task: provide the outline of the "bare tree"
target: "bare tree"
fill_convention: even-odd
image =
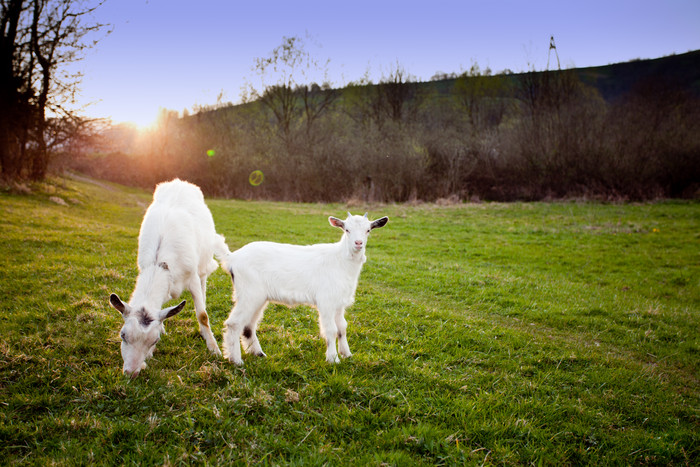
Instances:
[[[48,166],[50,149],[47,142],[49,127],[47,113],[65,117],[70,116],[63,103],[70,99],[79,83],[79,76],[66,76],[67,80],[58,79],[62,67],[79,59],[83,51],[97,42],[88,40],[88,34],[101,30],[105,25],[92,22],[91,14],[102,4],[91,5],[81,0],[0,0],[0,23],[2,30],[0,40],[0,103],[4,110],[4,117],[0,119],[0,161],[4,175],[10,177],[20,176],[23,170],[33,179],[44,178]]]
[[[310,76],[321,71],[326,74],[328,60],[323,66],[307,51],[307,40],[298,36],[283,38],[282,44],[275,48],[268,57],[256,59],[254,69],[260,80],[261,91],[249,85],[248,96],[243,96],[247,99],[258,99],[273,115],[282,138],[288,146],[291,142],[294,125],[305,121],[307,137],[311,134],[311,130],[318,118],[329,109],[331,105],[337,98],[337,94],[327,81],[321,86],[312,82]]]
[[[458,105],[466,114],[472,137],[487,127],[499,125],[506,112],[505,87],[505,80],[500,75],[492,76],[489,67],[482,71],[477,64],[473,64],[469,70],[461,74],[455,81],[453,89]]]
[[[15,177],[20,173],[19,144],[21,125],[21,117],[25,114],[26,96],[22,93],[24,68],[17,58],[25,55],[23,50],[22,15],[25,9],[23,0],[0,0],[0,64],[0,127],[0,161],[3,173],[6,177]]]
[[[377,88],[378,96],[384,111],[392,121],[399,123],[413,118],[420,103],[419,96],[413,83],[413,79],[398,62],[395,67],[390,72],[388,76],[382,78]]]
[[[299,108],[296,95],[293,88],[287,84],[268,85],[259,100],[272,112],[274,116],[283,139],[287,142],[290,140],[291,134],[292,124],[299,112]]]
[[[368,125],[372,123],[379,129],[383,128],[387,121],[393,122],[400,126],[403,123],[414,119],[423,97],[418,93],[414,80],[398,62],[390,71],[388,75],[384,75],[378,84],[372,84],[367,75],[357,82],[349,85],[344,92],[346,96],[345,111],[353,120],[363,125]]]
[[[306,133],[309,140],[312,138],[311,132],[314,125],[318,118],[328,111],[332,105],[337,99],[339,94],[336,90],[332,89],[328,83],[325,83],[321,86],[313,82],[311,85],[302,85],[297,88],[297,92],[301,97],[306,124]]]

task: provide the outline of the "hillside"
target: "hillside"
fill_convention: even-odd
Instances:
[[[700,96],[700,49],[682,54],[674,55],[653,59],[642,59],[594,67],[577,68],[573,69],[581,81],[598,89],[602,97],[607,101],[612,101],[630,91],[638,83],[651,78],[660,78],[665,81],[689,90],[694,94]],[[433,96],[443,96],[450,93],[457,78],[449,78],[413,83],[420,89],[424,95]],[[202,112],[197,115],[222,113],[227,113],[234,109],[238,112],[250,110],[256,103],[245,103]],[[507,74],[515,80],[521,73]],[[344,91],[348,88],[339,88],[334,91]],[[370,84],[366,87],[377,86]]]
[[[418,83],[411,82],[399,71],[377,84],[354,84],[341,89],[285,85],[270,86],[261,99],[242,105],[217,108],[179,119],[177,112],[168,113],[151,133],[142,138],[112,135],[116,144],[109,153],[71,159],[72,169],[100,178],[147,187],[176,176],[197,182],[211,196],[293,201],[341,201],[356,199],[389,202],[452,200],[536,200],[577,197],[637,200],[700,197],[700,50],[682,55],[581,69],[490,76],[474,72],[472,76]],[[248,176],[255,171],[264,172],[264,184],[251,185]]]
[[[667,82],[692,91],[695,95],[700,95],[700,50],[651,60],[638,60],[604,66],[584,68],[580,68],[576,70],[581,80],[597,88],[601,94],[606,100],[611,101],[629,92],[636,84],[649,79],[660,78]]]
[[[635,85],[646,80],[659,78],[665,82],[687,89],[696,95],[700,96],[700,49],[685,54],[673,55],[655,59],[643,59],[601,66],[580,68],[573,69],[581,81],[596,88],[607,102],[613,101],[632,90]],[[455,84],[456,79],[446,79],[420,83],[421,88],[425,91],[431,91],[438,95],[447,95]],[[516,80],[521,74],[517,73],[508,76]]]

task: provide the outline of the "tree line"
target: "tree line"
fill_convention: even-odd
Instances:
[[[398,62],[375,84],[366,78],[339,88],[313,82],[312,75],[323,76],[328,64],[316,60],[307,50],[304,38],[292,37],[254,64],[259,86],[248,85],[242,104],[196,108],[193,114],[162,110],[156,126],[145,132],[128,127],[85,127],[54,152],[54,164],[116,182],[147,187],[176,176],[198,184],[211,196],[298,201],[341,201],[356,200],[390,202],[450,200],[535,200],[568,197],[641,200],[663,197],[698,197],[700,188],[700,101],[692,89],[659,75],[640,80],[629,92],[606,102],[595,87],[583,82],[575,70],[496,74],[475,64],[461,74],[425,83],[417,82]],[[263,182],[249,180],[252,172],[264,174]]]
[[[296,201],[345,201],[353,199],[388,202],[451,200],[536,200],[569,197],[640,200],[667,197],[697,197],[700,186],[700,106],[696,95],[659,77],[640,82],[629,93],[612,102],[603,101],[596,89],[581,82],[574,70],[537,72],[495,76],[475,66],[455,79],[439,83],[416,83],[399,65],[377,84],[356,83],[339,90],[321,85],[276,84],[266,87],[263,94],[243,105],[201,110],[192,116],[179,117],[177,112],[163,111],[156,127],[147,134],[125,138],[123,132],[114,132],[108,140],[129,141],[129,146],[116,149],[107,140],[101,150],[71,161],[76,168],[102,178],[147,187],[176,175],[201,185],[209,195]],[[249,184],[249,175],[257,169],[264,174],[263,184]]]

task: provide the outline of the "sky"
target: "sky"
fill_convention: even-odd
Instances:
[[[386,0],[321,1],[287,0],[108,0],[92,15],[95,21],[109,24],[111,30],[71,68],[83,74],[77,105],[85,116],[146,126],[154,122],[160,109],[193,112],[197,107],[215,105],[218,101],[239,103],[247,83],[259,87],[260,80],[253,70],[256,58],[265,58],[288,37],[304,37],[306,49],[326,73],[311,78],[317,81],[327,80],[335,88],[366,78],[375,83],[399,66],[415,80],[428,81],[437,73],[459,73],[468,69],[475,63],[494,72],[540,70],[547,68],[550,40],[553,35],[562,68],[597,66],[643,58],[655,58],[700,49],[700,0],[588,0],[582,1],[450,0],[402,1]],[[550,68],[556,66],[556,57],[551,55]],[[272,85],[276,77],[267,76],[267,81]]]

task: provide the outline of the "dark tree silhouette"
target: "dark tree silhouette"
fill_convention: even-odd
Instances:
[[[90,34],[101,30],[106,26],[92,21],[91,15],[101,3],[96,6],[80,0],[0,0],[0,106],[3,110],[0,116],[0,163],[4,178],[28,177],[37,180],[44,178],[47,170],[52,143],[60,140],[52,137],[56,129],[69,127],[54,120],[64,118],[76,118],[62,104],[73,95],[80,81],[79,76],[71,76],[59,73],[63,67],[80,59],[83,51],[96,44],[96,40],[89,41]],[[49,110],[53,116],[48,117]]]

